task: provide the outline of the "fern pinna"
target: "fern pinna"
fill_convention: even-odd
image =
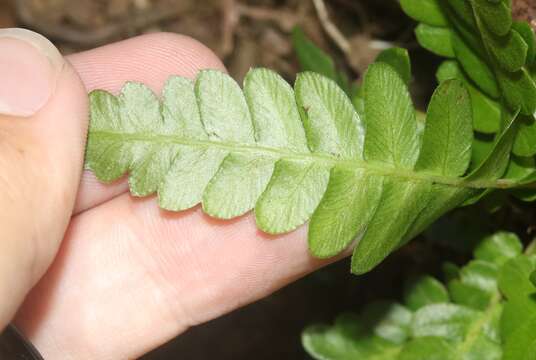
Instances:
[[[227,219],[240,216],[253,209],[258,227],[267,233],[276,234],[292,231],[309,220],[309,248],[314,256],[324,258],[335,256],[355,243],[351,267],[354,273],[366,272],[444,213],[490,188],[513,187],[534,182],[534,178],[516,181],[501,178],[507,167],[516,127],[512,122],[516,114],[504,111],[502,130],[489,154],[470,171],[473,136],[471,104],[468,92],[460,80],[443,82],[432,97],[425,123],[417,120],[406,84],[394,68],[385,63],[379,62],[370,66],[364,80],[364,113],[360,116],[345,93],[332,81],[316,73],[306,72],[298,75],[294,89],[275,73],[266,69],[252,69],[246,77],[243,90],[226,74],[212,70],[201,71],[194,81],[179,77],[169,78],[160,101],[145,85],[128,82],[118,97],[100,90],[91,93],[91,120],[85,165],[101,180],[110,182],[129,172],[129,184],[133,196],[158,195],[158,203],[164,210],[179,211],[201,204],[204,212],[216,218]]]

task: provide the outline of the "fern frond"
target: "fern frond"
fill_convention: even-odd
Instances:
[[[444,284],[430,276],[420,276],[410,280],[406,286],[403,303],[380,301],[368,305],[358,314],[348,313],[339,315],[333,325],[318,324],[306,328],[302,335],[303,346],[313,358],[323,360],[372,359],[415,360],[444,359],[466,359],[507,360],[530,359],[535,350],[534,333],[536,329],[536,300],[534,296],[536,288],[529,280],[536,266],[535,257],[522,253],[522,244],[515,234],[500,232],[482,240],[474,252],[475,259],[462,268],[450,263],[445,264],[446,280]]]
[[[146,196],[157,192],[160,207],[173,211],[188,209],[200,203],[207,215],[228,220],[253,210],[260,230],[274,234],[292,231],[309,220],[309,246],[313,255],[324,258],[339,254],[357,239],[351,268],[356,274],[368,271],[392,251],[411,238],[444,213],[488,188],[516,186],[515,181],[500,179],[508,162],[515,127],[507,123],[492,152],[480,168],[468,173],[473,135],[469,94],[459,80],[445,81],[437,90],[431,102],[424,131],[417,121],[406,84],[391,66],[381,62],[372,65],[366,74],[364,86],[365,118],[358,115],[347,96],[334,82],[316,73],[306,72],[299,75],[293,89],[278,74],[266,69],[253,69],[246,76],[243,90],[226,74],[210,70],[202,71],[195,81],[179,77],[171,77],[165,87],[161,101],[143,84],[127,83],[118,97],[103,91],[91,92],[91,120],[85,165],[102,181],[112,181],[128,173],[130,189],[134,196]]]

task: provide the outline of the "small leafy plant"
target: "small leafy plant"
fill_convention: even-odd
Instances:
[[[444,284],[430,276],[420,276],[409,281],[406,287],[403,302],[379,301],[366,306],[360,314],[349,313],[340,315],[333,325],[316,325],[308,327],[302,334],[303,345],[309,354],[319,360],[347,360],[370,359],[399,360],[452,360],[456,359],[515,360],[533,360],[536,353],[536,285],[529,280],[535,278],[536,257],[531,246],[522,255],[522,245],[516,235],[502,232],[486,238],[475,248],[473,260],[461,269],[451,263],[444,264]]]

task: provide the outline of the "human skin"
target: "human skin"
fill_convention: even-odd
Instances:
[[[175,34],[159,33],[142,36],[67,57],[51,97],[36,114],[23,118],[0,114],[0,141],[0,161],[0,291],[14,295],[0,298],[0,329],[12,319],[47,359],[129,359],[138,357],[196,325],[208,321],[261,298],[327,263],[313,258],[307,253],[306,226],[286,235],[270,236],[258,230],[251,214],[229,221],[216,220],[202,213],[199,207],[179,213],[166,212],[158,208],[154,197],[134,198],[129,194],[126,179],[108,185],[99,183],[90,172],[81,172],[87,122],[87,92],[97,88],[117,93],[126,81],[144,82],[158,94],[169,75],[179,75],[193,78],[199,70],[208,68],[225,70],[219,59],[207,48],[193,39]],[[0,52],[7,42],[0,39]]]

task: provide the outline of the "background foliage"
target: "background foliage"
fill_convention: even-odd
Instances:
[[[305,347],[314,358],[323,360],[368,359],[448,360],[453,359],[532,359],[536,348],[534,333],[536,322],[536,288],[529,278],[536,268],[536,259],[530,249],[523,255],[521,241],[513,233],[497,233],[482,240],[474,249],[474,259],[461,268],[449,262],[444,264],[443,284],[434,278],[424,275],[407,280],[402,303],[387,301],[378,301],[365,306],[359,315],[349,313],[338,316],[333,325],[314,325],[304,331],[302,340]]]

